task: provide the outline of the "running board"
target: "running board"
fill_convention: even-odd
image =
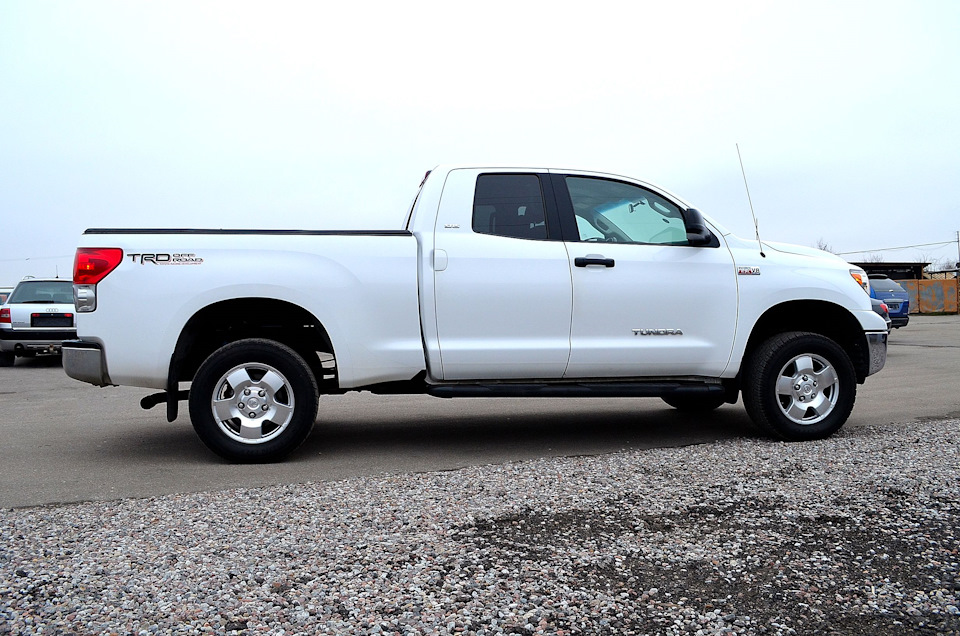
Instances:
[[[689,395],[726,395],[727,391],[724,385],[687,382],[592,383],[525,384],[521,383],[457,384],[428,386],[426,392],[432,396],[442,398],[469,397],[532,397],[543,398],[566,397],[576,398],[655,397]]]

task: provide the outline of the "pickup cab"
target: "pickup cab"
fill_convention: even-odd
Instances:
[[[97,385],[130,385],[162,390],[143,399],[144,408],[166,403],[168,421],[177,418],[179,400],[188,399],[191,424],[211,451],[234,461],[275,461],[295,449],[311,432],[322,395],[356,391],[427,394],[439,397],[659,397],[675,408],[706,412],[742,397],[749,416],[768,434],[788,441],[829,437],[843,425],[853,408],[857,386],[886,363],[887,330],[883,319],[871,310],[867,275],[834,255],[808,248],[740,239],[668,191],[635,179],[592,172],[533,168],[440,166],[426,175],[402,226],[376,231],[213,229],[88,229],[82,236],[73,272],[79,339],[64,344],[64,367],[68,376]]]

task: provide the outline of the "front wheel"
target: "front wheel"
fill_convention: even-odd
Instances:
[[[760,345],[745,364],[742,392],[745,407],[752,420],[764,431],[778,438],[790,441],[800,441],[826,438],[840,429],[851,413],[856,395],[856,377],[853,365],[845,351],[833,341],[818,334],[803,332],[788,332],[772,337]]]
[[[245,339],[223,346],[206,359],[197,372],[190,389],[189,408],[192,423],[198,435],[207,447],[224,458],[239,462],[266,462],[279,460],[297,448],[308,436],[316,419],[319,397],[315,378],[307,362],[294,350],[278,342],[262,339]]]

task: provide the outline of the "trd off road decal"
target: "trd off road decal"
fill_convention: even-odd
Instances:
[[[132,253],[127,255],[132,262],[141,264],[168,265],[198,265],[203,263],[203,259],[192,253]]]

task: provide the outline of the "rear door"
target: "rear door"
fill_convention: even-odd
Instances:
[[[693,247],[688,244],[681,205],[665,195],[634,183],[592,176],[554,175],[553,181],[566,236],[573,284],[573,314],[571,328],[571,356],[564,376],[571,378],[678,376],[718,376],[727,365],[733,345],[737,316],[737,282],[731,254],[716,236],[709,247]]]
[[[437,332],[443,380],[506,379],[562,378],[569,357],[572,296],[572,285],[567,253],[559,231],[559,223],[548,177],[545,173],[458,169],[449,173],[442,193],[434,236],[433,266]]]

